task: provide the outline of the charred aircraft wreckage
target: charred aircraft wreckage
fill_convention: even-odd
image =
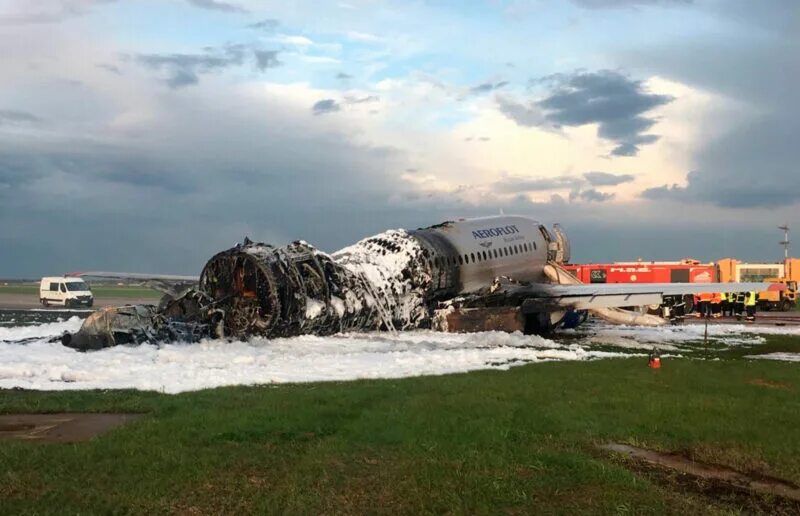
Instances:
[[[558,265],[569,260],[569,242],[557,224],[551,231],[528,217],[498,216],[449,222],[413,231],[393,230],[365,239],[329,256],[301,240],[282,247],[245,241],[210,258],[194,285],[188,288],[174,288],[179,277],[107,273],[83,273],[87,276],[148,279],[160,283],[167,293],[159,305],[130,305],[100,309],[89,316],[76,334],[64,334],[62,344],[81,350],[93,350],[121,344],[172,342],[196,342],[209,338],[239,340],[257,336],[271,338],[310,334],[323,335],[353,331],[392,331],[427,328],[445,331],[472,331],[495,330],[541,333],[578,324],[590,308],[607,319],[644,324],[662,324],[660,318],[613,308],[660,303],[664,295],[692,293],[689,289],[645,288],[641,285],[581,285]]]

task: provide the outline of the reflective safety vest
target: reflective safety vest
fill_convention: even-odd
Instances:
[[[711,303],[713,304],[717,304],[721,303],[722,299],[722,295],[719,293],[713,293],[711,297]]]
[[[736,296],[736,302],[738,303],[742,303],[742,305],[745,301],[746,295],[745,293],[737,293]]]
[[[732,300],[732,294],[728,293],[722,293],[721,296],[722,302],[731,302]]]
[[[757,293],[752,291],[747,293],[746,298],[745,305],[748,306],[755,306],[757,303]]]

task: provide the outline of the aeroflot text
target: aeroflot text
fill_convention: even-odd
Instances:
[[[498,236],[509,235],[515,234],[519,232],[518,228],[514,225],[509,225],[509,226],[487,229],[472,231],[473,239],[482,239],[494,237]]]

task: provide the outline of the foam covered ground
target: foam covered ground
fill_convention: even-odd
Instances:
[[[0,344],[0,388],[18,387],[41,390],[129,388],[173,393],[227,385],[236,385],[386,378],[455,373],[489,368],[502,369],[525,363],[552,360],[582,360],[626,356],[622,353],[589,350],[578,344],[561,344],[541,337],[495,332],[461,335],[425,331],[389,333],[346,334],[327,337],[307,336],[282,339],[253,339],[247,342],[205,341],[198,344],[181,344],[121,346],[94,352],[82,353],[47,340],[66,331],[76,331],[82,322],[75,318],[62,322],[5,329]]]
[[[327,337],[307,336],[279,339],[253,339],[247,342],[207,341],[197,344],[121,346],[94,352],[82,353],[48,341],[66,331],[77,331],[82,321],[74,317],[64,321],[37,325],[0,328],[0,388],[17,387],[40,390],[89,389],[116,389],[127,388],[174,393],[230,385],[238,385],[387,378],[455,373],[483,369],[503,369],[527,363],[556,360],[587,360],[640,355],[655,346],[664,350],[677,349],[702,339],[703,326],[687,326],[655,328],[614,326],[594,323],[581,332],[557,340],[498,332],[470,334],[452,334],[423,331],[388,333],[355,333]],[[729,345],[757,345],[765,340],[755,333],[800,334],[800,328],[725,326],[709,326],[709,332],[718,343]]]

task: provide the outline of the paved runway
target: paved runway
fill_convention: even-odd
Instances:
[[[43,308],[39,301],[38,296],[29,294],[4,293],[0,293],[0,309],[12,309],[19,310]],[[94,304],[94,308],[98,308],[108,306],[116,306],[128,304],[158,304],[160,299],[152,297],[139,298],[129,297],[95,297]],[[63,307],[49,307],[55,310],[63,309]]]

